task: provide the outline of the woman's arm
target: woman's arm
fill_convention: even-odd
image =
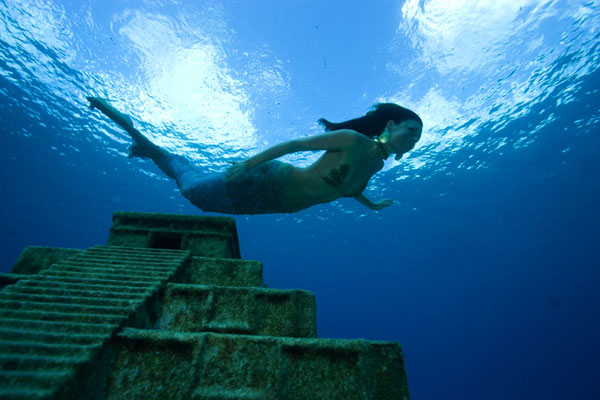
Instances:
[[[293,139],[289,141],[285,141],[268,148],[265,150],[243,161],[246,165],[247,169],[253,168],[263,163],[270,161],[288,154],[296,152],[296,146]]]
[[[384,199],[376,203],[374,203],[365,196],[361,194],[353,197],[362,204],[373,210],[380,210],[389,206],[393,203],[393,200],[389,199]]]
[[[276,159],[285,155],[301,151],[318,151],[322,150],[331,151],[342,151],[351,145],[355,140],[357,133],[350,130],[340,130],[324,134],[286,141],[273,146],[253,156],[242,162],[234,164],[228,172],[228,177],[231,179],[240,174],[263,163]]]
[[[344,149],[351,145],[356,135],[355,131],[345,130],[334,131],[334,132],[286,141],[273,146],[249,158],[245,161],[249,168],[253,168],[263,163],[280,157],[284,155],[302,151],[318,151],[322,150],[331,151],[339,151]]]

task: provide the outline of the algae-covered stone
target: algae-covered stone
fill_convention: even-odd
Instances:
[[[131,212],[114,212],[113,217],[113,223],[107,245],[115,246],[139,247],[190,250],[194,256],[198,256],[240,259],[240,254],[237,232],[233,218],[219,217],[192,216],[172,214],[139,213]]]
[[[32,246],[29,246],[24,249],[19,258],[12,268],[11,273],[16,274],[22,274],[29,275],[36,274],[41,271],[56,263],[67,259],[72,256],[82,252],[82,250],[76,249],[59,248]]]
[[[254,335],[301,337],[316,337],[316,305],[314,295],[310,292],[299,290],[278,290],[258,288],[245,288],[198,285],[168,284],[160,309],[157,327],[161,329],[185,332],[203,332],[240,333]]]
[[[228,259],[201,257],[193,257],[191,265],[185,269],[181,283],[243,287],[264,286],[262,274],[263,272],[263,267],[262,263],[257,261]]]
[[[0,399],[88,399],[299,400],[311,399],[344,400],[405,400],[409,397],[402,352],[397,343],[356,340],[316,339],[316,305],[314,295],[303,290],[274,290],[263,287],[261,262],[241,260],[234,219],[229,218],[117,212],[114,216],[108,246],[98,246],[85,250],[27,247],[11,273],[0,277],[0,330]]]
[[[313,399],[342,400],[408,400],[409,396],[401,348],[397,343],[359,340],[308,339],[205,333],[190,333],[186,334],[164,331],[125,329],[114,339],[116,358],[108,377],[107,399],[161,399],[166,391],[170,400],[187,399],[205,400],[224,399],[300,400]]]
[[[73,399],[97,398],[95,385],[87,386],[83,393],[78,381],[91,382],[94,378],[90,374],[97,366],[93,360],[106,360],[110,337],[127,322],[140,319],[145,304],[181,269],[191,261],[191,254],[186,251],[171,251],[97,246],[51,265],[38,274],[26,276],[15,284],[7,286],[0,291],[0,398]],[[160,279],[149,278],[155,270],[160,271]],[[128,279],[118,279],[121,274]]]

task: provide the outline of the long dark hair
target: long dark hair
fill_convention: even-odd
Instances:
[[[393,103],[376,103],[367,114],[362,117],[338,123],[333,123],[323,118],[318,120],[319,124],[323,126],[327,132],[342,129],[351,129],[372,138],[381,134],[390,120],[398,123],[407,120],[413,120],[418,122],[423,125],[421,118],[414,112],[408,109]]]

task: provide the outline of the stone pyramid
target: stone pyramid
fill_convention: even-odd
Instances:
[[[191,399],[195,400],[306,399],[338,399],[407,400],[409,395],[401,348],[397,343],[316,338],[316,303],[312,293],[300,290],[278,290],[266,288],[262,280],[262,263],[254,261],[241,260],[235,223],[231,218],[116,212],[107,245],[82,250],[27,246],[9,274],[0,274],[0,399]]]

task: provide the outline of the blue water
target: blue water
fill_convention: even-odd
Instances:
[[[370,198],[394,198],[394,207],[372,213],[350,198],[294,214],[236,217],[244,258],[264,261],[266,283],[273,288],[304,288],[317,295],[319,336],[398,341],[403,347],[412,398],[417,400],[458,399],[600,399],[600,275],[598,257],[600,214],[600,96],[599,1],[548,0],[266,1],[0,0],[0,173],[2,186],[0,271],[7,273],[25,245],[83,248],[106,242],[113,210],[199,214],[151,162],[127,159],[128,137],[106,119],[86,108],[85,95],[102,95],[133,116],[138,126],[160,145],[188,157],[207,171],[221,171],[226,165],[286,139],[319,133],[318,117],[338,121],[362,115],[376,101],[394,101],[417,111],[425,122],[424,136],[412,153],[399,162],[391,161],[372,181],[366,193]],[[285,160],[304,166],[319,155],[301,153]]]

